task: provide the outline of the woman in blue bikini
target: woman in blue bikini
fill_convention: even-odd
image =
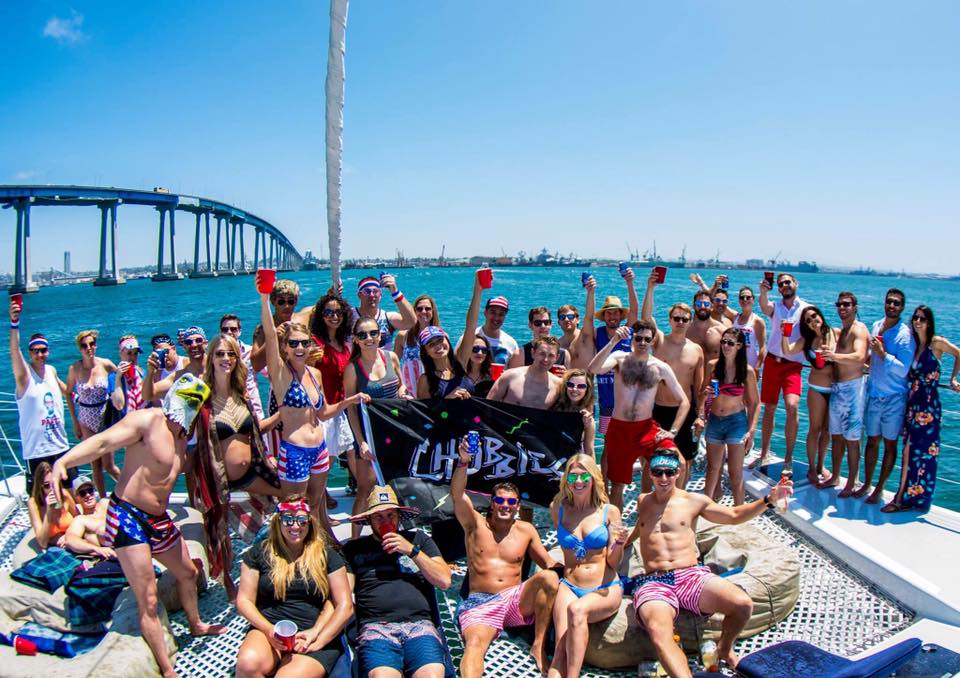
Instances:
[[[560,490],[550,507],[564,559],[564,575],[554,604],[553,615],[557,641],[553,661],[549,671],[550,678],[579,676],[583,661],[589,634],[588,624],[607,619],[617,612],[622,601],[623,589],[617,573],[628,531],[620,522],[621,514],[617,507],[609,503],[600,469],[592,456],[580,454],[571,457],[561,478]]]
[[[326,526],[325,502],[321,501],[325,489],[330,460],[324,437],[323,421],[339,415],[347,407],[370,399],[360,392],[333,405],[325,401],[321,384],[321,374],[317,369],[307,366],[313,344],[308,328],[301,323],[293,322],[284,323],[278,336],[269,302],[269,295],[261,293],[261,319],[265,337],[265,353],[271,387],[276,394],[284,394],[278,411],[281,441],[276,465],[283,497],[296,493],[308,495],[310,504]]]

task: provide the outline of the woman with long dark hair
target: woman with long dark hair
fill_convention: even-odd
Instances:
[[[268,536],[247,550],[242,561],[237,610],[251,625],[238,652],[236,673],[239,678],[249,678],[267,675],[324,677],[329,675],[343,653],[342,633],[353,613],[352,593],[344,560],[326,541],[324,532],[303,495],[293,495],[279,505],[270,522]],[[292,652],[274,633],[276,623],[291,620],[297,627]]]
[[[829,420],[829,404],[834,377],[833,365],[824,360],[822,352],[826,350],[832,351],[836,349],[838,331],[830,327],[820,309],[811,305],[802,310],[799,327],[800,337],[796,342],[790,343],[788,337],[781,336],[781,349],[784,355],[803,354],[810,366],[808,378],[807,403],[809,422],[806,443],[808,466],[807,478],[810,483],[825,486],[838,483],[825,468],[827,452],[830,443]]]
[[[422,294],[413,301],[413,307],[416,318],[416,324],[412,328],[398,332],[395,340],[393,349],[399,358],[401,379],[408,393],[417,393],[419,377],[423,374],[424,368],[421,358],[421,345],[419,341],[419,334],[429,326],[441,327],[439,312],[435,300],[428,295]]]
[[[714,497],[719,488],[723,458],[726,449],[728,475],[735,506],[744,503],[743,460],[748,446],[752,446],[759,410],[759,400],[756,373],[748,364],[743,333],[736,328],[728,328],[721,336],[719,356],[708,364],[704,391],[699,401],[704,404],[695,426],[701,427],[706,426],[704,434],[707,445],[707,467],[704,493],[709,497]]]
[[[448,336],[444,330],[436,326],[429,326],[420,332],[418,340],[420,344],[420,359],[423,366],[423,371],[418,380],[416,392],[418,398],[442,398],[463,399],[471,397],[474,385],[466,375],[464,368],[454,355]]]
[[[595,395],[593,380],[583,368],[573,368],[565,371],[557,388],[557,397],[551,409],[556,411],[581,413],[583,418],[583,425],[582,448],[584,454],[594,455],[595,429],[595,422],[593,414]]]
[[[907,402],[904,442],[900,485],[894,499],[881,510],[887,513],[909,510],[928,511],[931,505],[935,486],[940,447],[941,407],[938,388],[941,375],[941,359],[944,353],[951,355],[954,361],[949,388],[960,392],[957,376],[960,371],[960,349],[944,337],[936,335],[934,314],[931,308],[921,304],[914,311],[911,320],[911,328],[917,348],[908,374],[911,384]]]

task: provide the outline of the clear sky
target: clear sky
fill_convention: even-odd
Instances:
[[[813,259],[827,264],[959,273],[960,229],[960,2],[736,2],[398,1],[354,0],[348,18],[344,156],[344,256],[438,255],[444,242],[448,257],[549,249],[614,258],[656,245],[663,256],[713,257]],[[68,183],[168,189],[232,202],[280,226],[301,250],[326,251],[323,127],[328,9],[323,1],[141,3],[38,0],[0,3],[0,61],[6,65],[0,89],[0,183]],[[95,209],[34,209],[34,268],[61,266],[63,249],[71,249],[75,269],[95,266],[98,214]],[[147,208],[120,208],[122,266],[156,261],[156,219]],[[13,212],[0,211],[0,271],[12,268]],[[179,221],[178,255],[192,256],[192,224]]]

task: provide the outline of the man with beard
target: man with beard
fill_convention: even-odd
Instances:
[[[882,496],[883,489],[897,459],[897,442],[903,428],[907,397],[910,386],[908,372],[916,350],[916,344],[910,324],[900,319],[905,305],[905,295],[900,289],[890,288],[885,295],[884,318],[873,323],[870,335],[870,372],[867,384],[867,401],[865,419],[867,438],[865,454],[865,483],[853,496],[862,497],[870,491],[879,453],[879,440],[883,437],[884,451],[878,482],[874,491],[866,501],[871,504],[879,502]]]
[[[704,355],[704,373],[708,363],[719,356],[721,335],[726,328],[724,323],[713,318],[713,305],[710,291],[699,290],[693,297],[694,317],[686,334],[686,338],[700,346]]]
[[[472,460],[468,442],[465,437],[458,447],[459,459],[451,480],[450,492],[454,505],[455,514],[465,533],[468,566],[469,596],[462,601],[456,613],[466,647],[459,667],[462,678],[480,678],[483,673],[484,656],[490,644],[505,627],[535,625],[530,652],[541,672],[549,665],[544,640],[550,624],[553,604],[559,585],[558,574],[550,569],[559,565],[547,552],[536,529],[530,522],[516,520],[520,506],[519,489],[511,483],[500,483],[494,486],[486,515],[479,514],[466,492],[468,469]],[[522,578],[523,562],[528,554],[542,570],[525,582]]]
[[[552,325],[552,321],[549,310],[542,306],[531,309],[528,314],[528,325],[532,334],[532,340],[526,343],[511,355],[507,367],[513,368],[533,364],[533,341],[537,338],[543,336],[550,336]],[[570,353],[558,344],[559,351],[557,361],[551,369],[555,374],[562,375],[565,369],[570,363]]]
[[[144,385],[143,392],[145,400],[161,400],[172,385],[185,373],[189,373],[198,378],[202,379],[206,362],[206,349],[207,341],[204,330],[197,326],[191,326],[187,328],[178,330],[178,341],[188,354],[188,362],[172,372],[164,378],[155,381],[153,377],[162,368],[155,353],[148,358],[148,373]]]
[[[692,313],[688,305],[681,302],[672,305],[667,313],[670,330],[668,335],[657,329],[653,348],[654,356],[668,364],[673,371],[684,392],[689,395],[690,404],[689,411],[674,440],[683,460],[677,481],[677,487],[685,488],[689,473],[689,465],[697,456],[697,447],[692,428],[698,413],[696,394],[701,393],[704,374],[704,357],[702,348],[686,336],[691,323]],[[658,389],[653,410],[653,418],[661,428],[670,428],[673,424],[680,404],[665,385],[661,384]],[[649,277],[641,311],[641,319],[653,322],[654,291],[658,278],[654,270]]]
[[[613,352],[614,340],[605,346],[593,359],[587,369],[593,374],[614,373],[615,407],[605,439],[601,462],[604,475],[611,483],[610,502],[622,509],[624,487],[633,480],[633,466],[637,459],[649,460],[657,448],[677,448],[673,442],[690,409],[689,400],[670,366],[665,362],[651,355],[651,348],[655,338],[656,326],[652,321],[641,320],[633,324],[632,349],[630,353],[619,351]],[[652,417],[656,393],[663,383],[679,405],[670,430],[663,430]],[[630,336],[630,328],[620,327],[615,336],[617,342]],[[650,481],[644,472],[643,483]]]
[[[838,482],[840,466],[845,450],[847,455],[848,477],[846,487],[837,495],[843,499],[852,495],[859,475],[860,447],[863,425],[864,401],[864,383],[863,366],[867,355],[868,335],[866,326],[857,319],[857,300],[853,292],[839,292],[836,304],[837,312],[842,322],[842,328],[834,350],[823,350],[824,361],[834,363],[834,382],[832,386],[829,404],[829,426],[832,439],[832,477],[819,487],[835,486]]]
[[[358,292],[359,306],[351,309],[350,328],[361,318],[375,319],[380,330],[379,346],[382,348],[391,344],[396,330],[408,330],[416,325],[417,320],[413,307],[398,288],[394,276],[384,273],[379,280],[371,276],[362,278],[358,284]],[[380,307],[383,288],[388,290],[399,312],[388,312]],[[307,318],[303,322],[307,325]]]
[[[293,319],[295,308],[298,301],[300,292],[298,284],[291,280],[279,279],[275,282],[270,294],[270,301],[274,308],[273,320],[279,333],[283,325]],[[265,339],[262,326],[258,325],[254,331],[252,348],[249,355],[250,362],[254,370],[259,373],[266,369]]]
[[[580,316],[578,309],[573,304],[565,304],[558,309],[557,313],[558,323],[563,333],[559,339],[560,347],[569,351],[570,355],[570,368],[585,368],[594,354],[594,342],[592,334],[588,329],[580,330],[579,325]],[[596,280],[591,274],[584,286],[586,290],[586,303],[585,318],[589,320],[594,317],[595,305]]]
[[[559,353],[559,344],[556,338],[551,336],[540,336],[533,341],[533,362],[528,366],[506,370],[496,382],[488,395],[487,399],[539,409],[549,409],[558,398],[558,387],[561,379],[550,371],[557,360]]]
[[[483,336],[490,343],[492,363],[505,366],[511,355],[517,352],[518,345],[515,339],[505,331],[501,329],[509,309],[509,302],[505,296],[497,296],[487,300],[483,313],[484,317],[483,325],[474,329],[476,335]],[[467,316],[468,320],[467,332],[478,317],[482,288],[476,283]],[[462,334],[457,343],[457,348],[463,340]]]
[[[760,310],[772,321],[766,348],[767,352],[763,363],[761,387],[761,401],[764,406],[762,423],[761,452],[756,464],[761,466],[769,453],[778,402],[782,391],[786,411],[785,434],[785,466],[791,467],[799,424],[799,404],[802,387],[801,371],[804,358],[803,354],[784,355],[780,345],[784,323],[790,324],[791,330],[787,339],[791,345],[800,339],[800,320],[803,310],[809,305],[797,296],[798,283],[795,277],[788,273],[780,273],[777,277],[777,284],[781,297],[781,301],[773,302],[767,297],[772,288],[765,278],[760,283]]]

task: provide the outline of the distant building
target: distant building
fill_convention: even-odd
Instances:
[[[72,271],[71,270],[71,251],[65,251],[63,257],[63,270],[66,275],[70,275]]]

